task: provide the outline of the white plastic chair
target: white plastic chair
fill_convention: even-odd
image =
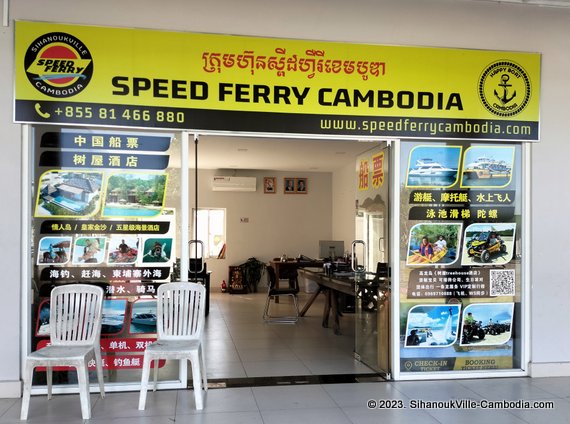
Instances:
[[[203,409],[203,400],[202,387],[207,392],[207,379],[205,361],[202,348],[202,338],[205,320],[206,288],[199,283],[168,283],[160,285],[157,292],[157,341],[148,345],[145,350],[143,364],[139,402],[139,410],[145,410],[147,390],[151,361],[154,361],[154,391],[156,390],[159,359],[166,359],[191,360],[192,376],[195,400],[197,410]]]
[[[95,362],[101,397],[104,397],[104,388],[100,341],[103,297],[104,293],[102,288],[96,286],[80,284],[72,284],[52,289],[50,300],[50,345],[29,354],[26,359],[24,377],[24,386],[20,420],[27,420],[34,368],[38,366],[46,366],[47,379],[48,399],[52,398],[52,366],[70,366],[76,368],[81,403],[82,419],[90,419],[91,415],[88,363],[94,358]]]

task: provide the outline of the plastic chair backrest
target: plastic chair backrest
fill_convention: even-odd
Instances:
[[[50,341],[52,345],[90,345],[97,344],[100,336],[102,319],[103,289],[97,286],[81,284],[71,284],[65,286],[57,287],[52,290],[50,298]]]
[[[184,282],[182,283],[166,283],[159,286],[157,293],[157,338],[165,340],[197,340],[201,339],[205,321],[206,288],[200,284]]]

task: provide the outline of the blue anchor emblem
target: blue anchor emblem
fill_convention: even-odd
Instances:
[[[502,82],[498,85],[503,88],[503,94],[502,99],[497,92],[497,90],[494,90],[494,93],[498,100],[504,105],[510,102],[516,95],[516,90],[514,90],[512,95],[508,98],[508,87],[512,87],[512,84],[508,84],[510,77],[508,74],[504,74],[500,77]]]

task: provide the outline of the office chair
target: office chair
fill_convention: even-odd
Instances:
[[[299,288],[296,269],[292,268],[285,274],[283,275],[284,279],[289,279],[289,287],[277,288],[277,280],[275,271],[273,267],[269,266],[267,268],[269,282],[268,293],[263,316],[265,322],[297,323],[299,316],[299,308],[297,295],[299,291]],[[295,311],[295,316],[272,316],[269,311],[270,307],[270,301],[280,296],[291,296],[293,299]]]

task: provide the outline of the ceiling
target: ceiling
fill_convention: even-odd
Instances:
[[[198,167],[204,169],[251,170],[266,170],[308,172],[331,172],[354,162],[357,155],[372,148],[375,144],[368,141],[351,141],[331,139],[273,138],[230,136],[219,136],[200,136],[198,146]],[[190,161],[194,162],[194,150],[191,146]]]

